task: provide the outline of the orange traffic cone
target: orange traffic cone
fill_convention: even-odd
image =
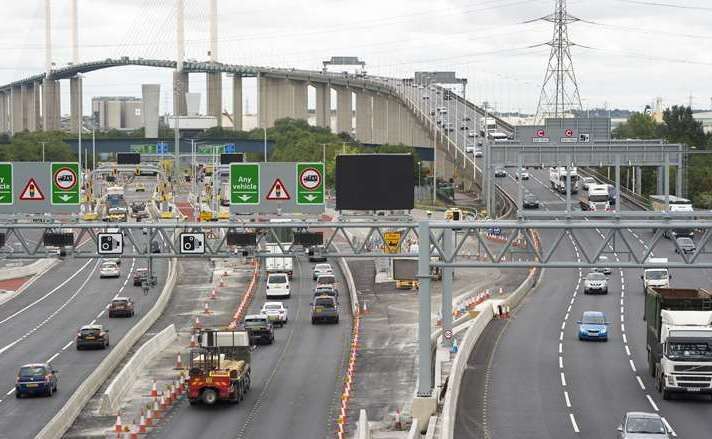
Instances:
[[[182,370],[183,369],[182,362],[181,354],[179,352],[177,355],[176,365],[176,369],[178,370]]]
[[[154,379],[152,384],[152,388],[150,394],[151,397],[157,397],[158,395],[156,380]]]
[[[146,421],[143,411],[143,409],[141,409],[140,416],[139,420],[138,433],[145,433],[147,432],[147,428]]]
[[[211,311],[210,311],[208,302],[205,302],[204,304],[204,308],[203,313],[206,314],[211,314]]]
[[[200,322],[199,317],[196,316],[194,323],[194,328],[199,328],[201,327],[201,323]]]
[[[368,307],[367,302],[364,301],[363,310],[363,314],[367,314],[368,312]]]
[[[193,348],[197,347],[197,343],[196,336],[197,335],[193,334],[191,336],[190,346],[189,347]]]
[[[216,289],[213,289],[210,294],[210,299],[212,300],[216,300],[217,298],[217,294]]]
[[[117,416],[114,427],[114,432],[119,433],[121,433],[123,430],[121,418],[120,413]]]

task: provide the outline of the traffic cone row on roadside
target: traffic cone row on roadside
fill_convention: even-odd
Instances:
[[[337,436],[342,439],[345,434],[345,426],[347,422],[347,411],[350,400],[352,396],[352,386],[354,378],[356,362],[360,345],[360,313],[354,317],[353,325],[352,340],[348,363],[344,380],[344,385],[340,400],[340,410],[337,419]],[[367,310],[365,302],[363,308]]]

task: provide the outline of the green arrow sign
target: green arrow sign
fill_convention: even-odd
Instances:
[[[258,205],[260,202],[260,191],[259,164],[255,163],[231,163],[230,168],[230,203],[233,205]]]
[[[298,205],[320,205],[324,204],[324,163],[296,163],[296,179],[297,195],[296,200]]]
[[[13,169],[11,163],[0,163],[0,205],[13,205]]]
[[[78,205],[80,202],[80,183],[79,164],[75,162],[58,163],[54,162],[51,165],[51,178],[52,184],[51,189],[51,203],[54,205]]]

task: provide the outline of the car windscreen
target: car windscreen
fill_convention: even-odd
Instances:
[[[632,417],[628,419],[626,426],[626,433],[631,433],[663,434],[665,433],[665,428],[663,422],[659,418],[649,417]]]
[[[666,270],[649,270],[645,272],[645,278],[651,280],[662,280],[667,278],[668,274]]]
[[[287,283],[287,276],[285,275],[273,275],[269,277],[268,282],[268,283],[272,284],[273,283]]]
[[[19,372],[19,376],[23,377],[27,377],[44,376],[46,373],[46,369],[42,366],[28,366],[26,367],[22,367]]]
[[[335,284],[336,280],[334,276],[320,276],[317,280],[317,284],[320,285],[326,285]]]
[[[315,266],[315,270],[318,271],[329,271],[332,269],[330,265],[328,264],[318,264]]]
[[[582,322],[584,324],[605,324],[605,319],[603,316],[597,315],[584,315]]]
[[[601,273],[589,273],[586,277],[587,280],[597,280],[595,281],[601,280],[605,280],[606,278],[606,276]]]
[[[671,359],[683,361],[687,360],[688,361],[701,360],[708,361],[712,360],[712,350],[710,347],[709,343],[703,342],[698,343],[690,342],[669,342],[667,348],[667,354]]]
[[[95,336],[99,335],[100,331],[98,328],[85,328],[81,330],[81,335],[84,336]]]
[[[109,262],[102,264],[101,269],[116,269],[117,267],[118,266],[114,263],[112,262]]]
[[[262,326],[267,324],[267,320],[265,319],[249,319],[244,322],[246,327],[255,327]]]
[[[117,306],[125,306],[129,304],[128,300],[114,300],[113,302],[112,300],[112,305]]]
[[[677,241],[678,245],[682,247],[694,247],[694,242],[689,238],[678,238]]]
[[[323,298],[318,298],[314,301],[315,306],[322,307],[334,307],[334,303],[332,299],[331,298],[327,298],[321,297]]]
[[[281,305],[273,304],[267,304],[263,306],[264,309],[269,310],[279,310],[282,308]]]

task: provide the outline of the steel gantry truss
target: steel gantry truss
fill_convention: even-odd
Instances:
[[[37,236],[50,232],[73,232],[73,244],[65,248],[67,257],[98,258],[97,235],[109,231],[124,234],[124,258],[155,258],[218,258],[241,257],[245,251],[258,257],[267,255],[265,243],[279,244],[284,256],[304,256],[304,246],[281,241],[285,231],[323,233],[324,256],[354,258],[417,258],[419,285],[419,324],[418,335],[419,359],[418,396],[430,396],[432,391],[431,308],[431,268],[441,267],[444,273],[451,273],[453,269],[490,267],[507,268],[591,268],[595,267],[624,268],[662,267],[660,263],[653,263],[649,260],[661,243],[666,232],[675,229],[695,229],[701,236],[694,251],[687,254],[672,240],[677,256],[662,266],[670,268],[712,268],[712,258],[706,258],[712,238],[712,215],[683,212],[660,214],[642,211],[636,219],[630,212],[624,216],[521,219],[517,220],[451,221],[357,221],[323,222],[299,221],[272,223],[228,222],[206,223],[94,223],[34,224],[0,223],[0,233],[5,239],[5,244],[0,250],[1,257],[27,259],[48,257],[52,253]],[[205,233],[205,254],[182,254],[179,242],[180,233]],[[443,278],[443,330],[451,329],[451,282],[446,274]],[[237,247],[226,244],[229,232],[255,233],[255,243],[249,247]],[[397,254],[384,251],[384,233],[400,230],[400,240]],[[593,246],[586,246],[584,235],[595,230],[602,238]],[[163,251],[158,254],[152,253],[149,243],[156,240],[162,241]],[[571,243],[576,244],[581,257],[574,260],[570,257]],[[646,236],[645,246],[633,237]],[[601,258],[612,253],[616,258]]]

